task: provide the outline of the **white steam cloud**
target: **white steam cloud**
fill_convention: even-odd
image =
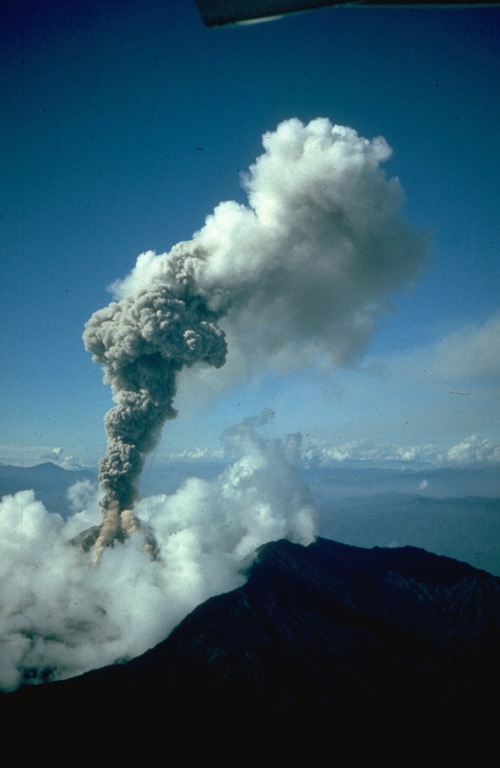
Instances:
[[[102,366],[116,405],[105,417],[109,448],[99,467],[103,517],[92,567],[87,553],[68,542],[99,520],[98,502],[87,484],[78,484],[70,495],[77,512],[67,521],[45,510],[29,490],[3,499],[0,511],[0,568],[3,586],[0,602],[0,687],[9,691],[25,681],[62,678],[142,652],[162,639],[191,609],[210,596],[238,586],[243,580],[241,565],[261,543],[284,537],[307,545],[314,538],[315,516],[307,489],[294,472],[301,441],[294,435],[285,442],[265,442],[254,432],[258,424],[248,420],[225,435],[226,452],[233,463],[212,483],[191,477],[173,496],[158,496],[138,501],[137,485],[146,454],[153,449],[165,420],[175,417],[174,400],[180,372],[201,363],[216,369],[236,359],[237,367],[270,366],[287,369],[321,360],[345,365],[363,355],[378,316],[389,307],[392,291],[410,286],[425,260],[427,239],[414,233],[400,213],[404,198],[398,179],[388,179],[379,165],[391,155],[384,139],[365,140],[352,130],[319,118],[306,125],[293,118],[263,137],[265,151],[243,179],[249,205],[223,202],[190,241],[178,244],[165,254],[143,253],[129,276],[114,285],[116,301],[91,316],[84,334],[85,346]],[[143,553],[145,531],[152,531],[154,559]]]
[[[94,360],[102,364],[117,405],[107,414],[108,452],[100,464],[100,482],[105,494],[103,502],[104,521],[97,544],[97,552],[116,538],[122,539],[136,524],[130,511],[137,497],[137,485],[144,458],[156,443],[162,424],[176,414],[173,406],[177,377],[182,368],[201,361],[220,368],[226,360],[226,341],[232,356],[255,364],[294,367],[324,355],[337,364],[347,363],[363,354],[378,316],[388,308],[390,293],[414,281],[424,261],[427,239],[416,235],[399,213],[405,198],[397,178],[388,180],[380,165],[392,152],[383,137],[368,141],[349,128],[333,125],[323,117],[304,125],[297,119],[287,120],[262,138],[265,150],[242,180],[248,195],[248,207],[232,202],[221,203],[189,242],[180,243],[164,254],[143,253],[128,277],[113,286],[118,301],[95,313],[85,327],[84,341]]]
[[[134,532],[119,546],[105,548],[96,567],[91,567],[87,552],[68,543],[78,533],[99,521],[100,514],[95,490],[85,481],[71,488],[71,500],[81,510],[66,522],[57,514],[49,513],[29,490],[5,497],[0,505],[0,690],[12,690],[21,684],[67,678],[99,666],[134,657],[163,640],[185,615],[209,597],[238,587],[245,581],[241,571],[258,546],[285,537],[306,545],[314,539],[315,517],[307,486],[297,478],[293,461],[295,437],[286,442],[266,442],[254,430],[266,417],[266,413],[258,420],[247,420],[224,435],[225,449],[233,463],[213,482],[190,477],[173,496],[159,495],[140,501],[134,509],[140,524],[153,528],[158,552],[154,560],[144,553],[141,533]]]

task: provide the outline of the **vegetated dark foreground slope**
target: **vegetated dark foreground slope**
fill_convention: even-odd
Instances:
[[[500,579],[463,563],[411,547],[367,550],[321,539],[306,548],[283,540],[262,546],[244,587],[211,599],[193,611],[164,642],[133,661],[91,672],[76,679],[22,690],[2,698],[14,713],[19,705],[25,715],[33,707],[70,706],[84,700],[155,712],[204,713],[247,711],[278,714],[327,713],[335,717],[336,728],[344,723],[392,725],[412,721],[443,722],[449,718],[455,723],[486,717],[500,682]]]

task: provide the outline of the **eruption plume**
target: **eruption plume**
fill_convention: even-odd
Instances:
[[[142,253],[130,275],[112,286],[118,301],[95,313],[87,323],[83,341],[95,360],[104,367],[104,381],[110,385],[116,405],[105,417],[108,440],[107,454],[100,462],[100,484],[103,491],[103,523],[96,546],[97,553],[116,539],[123,539],[136,525],[132,509],[137,497],[137,485],[146,454],[156,445],[163,422],[176,416],[173,404],[179,371],[200,362],[219,368],[225,364],[227,345],[237,360],[253,364],[293,368],[323,356],[337,364],[349,363],[363,354],[378,316],[390,306],[389,295],[396,289],[407,287],[419,272],[426,252],[426,238],[415,234],[399,213],[405,197],[397,179],[388,179],[380,166],[392,153],[384,138],[363,139],[353,129],[332,125],[328,119],[319,118],[304,126],[298,119],[287,120],[262,138],[265,150],[242,181],[248,195],[248,207],[234,202],[222,202],[189,242],[177,244],[168,254]]]
[[[202,361],[219,368],[225,363],[226,344],[223,332],[215,324],[216,315],[208,310],[200,298],[191,296],[185,286],[181,297],[165,286],[160,285],[96,312],[86,326],[85,341],[95,360],[104,366],[106,381],[110,383],[117,405],[106,414],[105,423],[108,439],[107,454],[100,462],[99,473],[100,485],[105,494],[102,504],[104,515],[103,523],[96,545],[97,553],[116,538],[123,538],[136,527],[136,520],[131,510],[137,496],[137,484],[144,462],[144,457],[156,444],[162,424],[177,415],[172,403],[176,390],[176,377],[181,368]]]
[[[306,125],[293,118],[263,137],[265,151],[243,179],[249,205],[222,202],[189,242],[179,243],[166,254],[142,253],[130,274],[113,286],[115,301],[89,318],[84,335],[86,347],[102,367],[116,404],[106,416],[107,452],[100,464],[101,510],[92,485],[81,482],[71,490],[74,513],[66,521],[43,506],[28,489],[4,498],[0,505],[0,575],[3,587],[0,608],[0,690],[12,690],[22,684],[63,678],[138,655],[162,640],[197,605],[212,596],[231,590],[245,582],[240,565],[263,544],[284,537],[307,546],[316,533],[316,514],[310,492],[297,473],[300,454],[300,434],[289,436],[285,441],[264,439],[258,431],[272,415],[269,410],[226,431],[223,438],[227,466],[216,479],[186,478],[174,494],[138,499],[138,481],[145,458],[158,439],[163,422],[175,416],[174,398],[204,377],[203,386],[222,386],[260,366],[284,371],[315,363],[348,364],[362,356],[379,314],[389,308],[392,291],[410,286],[426,260],[427,238],[414,233],[399,212],[405,199],[397,179],[388,179],[380,166],[391,154],[384,139],[365,140],[352,130],[319,118]],[[92,545],[99,568],[90,568],[86,552]],[[144,540],[154,550],[155,558],[144,557]]]

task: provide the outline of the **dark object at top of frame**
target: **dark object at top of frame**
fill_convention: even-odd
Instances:
[[[359,8],[361,6],[375,6],[388,8],[394,6],[411,8],[418,7],[431,7],[435,6],[448,7],[460,6],[465,7],[485,6],[484,7],[499,5],[500,2],[472,2],[465,0],[456,0],[452,3],[447,0],[422,0],[415,2],[406,2],[404,0],[343,0],[196,0],[200,14],[206,26],[217,26],[250,23],[267,20],[287,14],[331,6],[347,6]]]

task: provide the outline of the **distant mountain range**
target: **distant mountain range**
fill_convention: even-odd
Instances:
[[[321,467],[312,466],[300,470],[301,476],[314,491],[315,497],[320,501],[330,502],[333,500],[358,497],[384,493],[419,494],[437,498],[445,498],[471,496],[500,497],[500,473],[498,465],[474,467],[466,466],[407,466],[402,462],[385,462],[383,466],[374,466],[362,461],[351,461],[348,465],[341,462]]]
[[[454,467],[445,466],[439,467],[428,465],[407,466],[404,462],[384,462],[384,466],[373,466],[366,461],[335,462],[327,466],[303,466],[298,468],[298,473],[311,489],[316,500],[320,503],[330,503],[339,499],[361,497],[384,493],[420,494],[436,498],[445,498],[469,496],[481,496],[500,499],[500,473],[498,465],[475,467],[458,466]],[[141,494],[147,496],[161,493],[172,494],[186,478],[193,475],[210,481],[219,475],[226,465],[221,459],[202,460],[170,459],[163,462],[157,461],[153,458],[145,466],[141,479]]]
[[[351,499],[341,499],[324,505],[319,518],[319,533],[324,537],[363,547],[411,545],[424,548],[432,552],[462,560],[500,577],[500,499],[475,496],[459,498],[431,498],[424,496],[395,493],[382,493],[366,497],[355,497]]]
[[[456,469],[444,468],[418,471],[407,469],[348,466],[332,468],[313,468],[301,471],[301,476],[309,485],[312,497],[319,510],[318,531],[320,536],[361,547],[391,547],[409,545],[467,562],[500,577],[500,473],[491,469]],[[30,467],[0,465],[0,496],[31,488],[50,512],[57,512],[66,518],[73,513],[67,494],[68,488],[82,479],[97,483],[97,475],[89,470],[66,470],[50,462]],[[225,467],[221,462],[170,461],[165,467],[152,471],[146,467],[143,493],[173,493],[190,474],[212,481]]]
[[[408,467],[402,462],[393,462],[393,466],[377,467],[361,461],[322,467],[299,468],[299,474],[310,490],[313,501],[319,509],[318,530],[320,536],[361,547],[410,545],[461,560],[500,576],[500,473],[495,466],[469,467]],[[145,468],[142,484],[143,494],[174,493],[186,477],[192,474],[209,481],[216,477],[224,467],[222,462],[170,460],[164,467],[153,463]]]
[[[84,701],[123,712],[175,712],[179,717],[220,713],[301,714],[328,713],[333,733],[354,722],[361,737],[366,726],[398,726],[412,721],[425,732],[426,725],[449,723],[455,728],[485,720],[491,713],[500,682],[500,579],[460,562],[411,547],[367,550],[321,539],[307,548],[283,540],[264,545],[250,568],[245,586],[211,599],[194,610],[165,641],[132,662],[101,669],[67,681],[25,689],[0,698],[11,714],[69,710]]]
[[[89,470],[72,470],[64,469],[51,462],[46,462],[38,465],[27,467],[8,465],[0,465],[0,498],[6,495],[14,494],[22,490],[34,490],[36,498],[41,501],[49,511],[58,513],[65,518],[73,512],[66,494],[69,488],[77,482],[83,480],[88,480],[94,483],[98,481],[95,473]]]

